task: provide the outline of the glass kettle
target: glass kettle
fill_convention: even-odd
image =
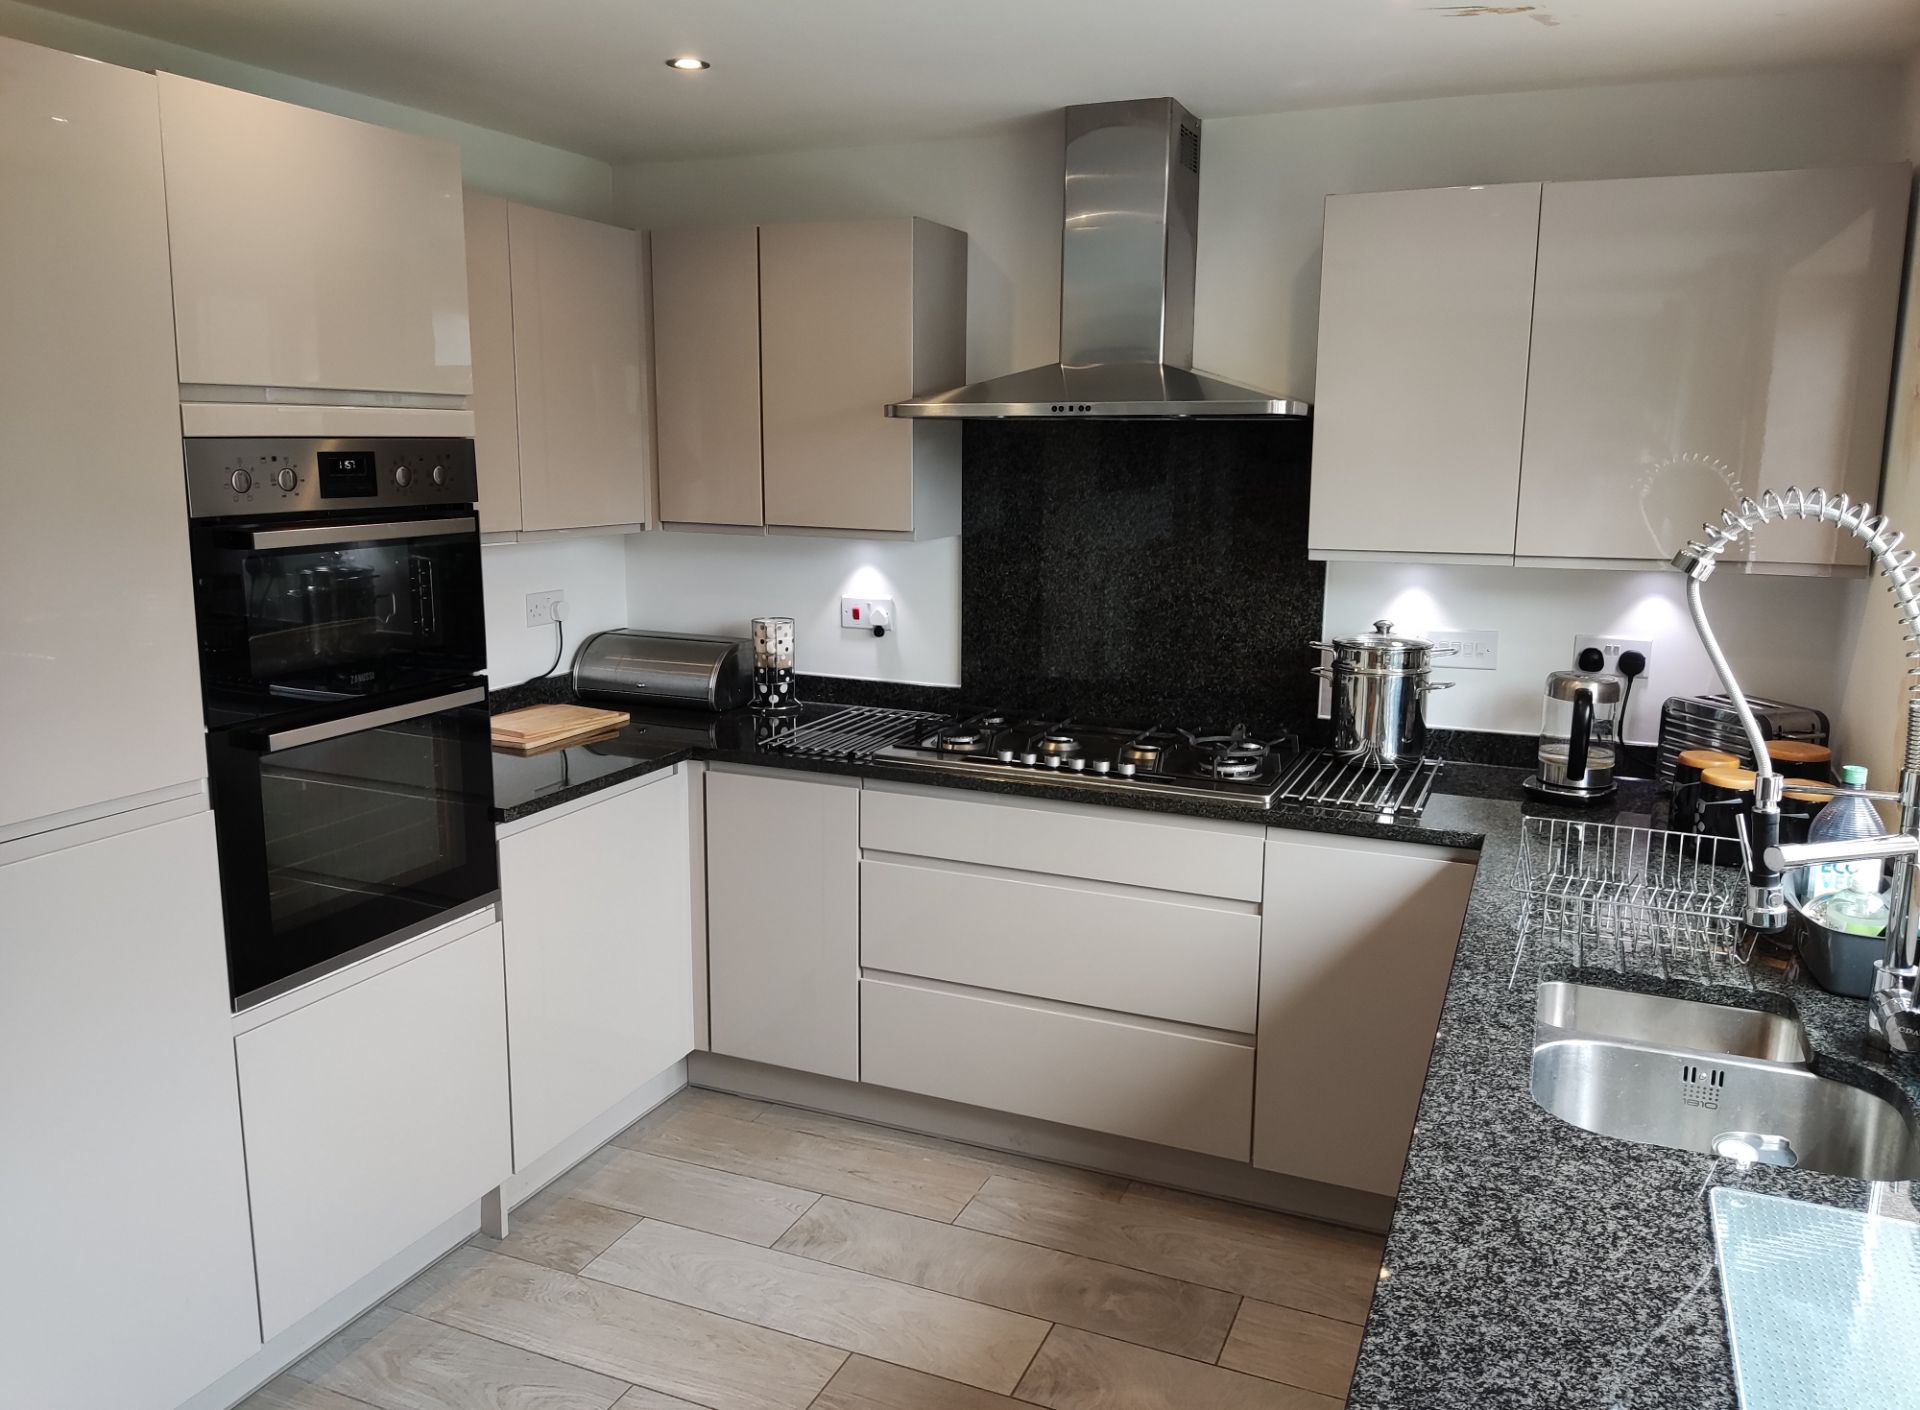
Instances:
[[[1619,676],[1578,670],[1552,672],[1546,679],[1537,773],[1525,786],[1535,795],[1565,803],[1595,802],[1614,794],[1622,681]]]

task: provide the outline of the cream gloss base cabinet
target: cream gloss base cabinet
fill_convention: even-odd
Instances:
[[[535,816],[501,836],[500,853],[515,1171],[524,1171],[695,1047],[687,774],[677,770],[643,779],[638,785],[550,819]]]
[[[235,1037],[263,1333],[269,1341],[500,1185],[511,1172],[506,1019],[501,926],[494,922],[441,942],[423,936],[419,949],[385,968],[274,1016]]]
[[[454,145],[163,72],[158,75],[180,384],[203,387],[266,387],[465,396],[473,391],[458,149]]]
[[[1272,831],[1266,847],[1252,1164],[1263,1169],[1392,1197],[1398,1187],[1477,864],[1449,851],[1371,840]]]
[[[884,416],[887,404],[964,382],[968,237],[958,231],[917,217],[654,232],[652,266],[661,517],[669,527],[911,540],[954,536],[960,529],[960,426]]]
[[[526,533],[569,531],[632,532],[652,524],[652,416],[643,237],[632,230],[519,204],[469,189],[464,196],[468,284],[474,361],[474,431],[482,533],[510,538]]]

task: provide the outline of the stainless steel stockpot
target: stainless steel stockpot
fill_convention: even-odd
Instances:
[[[1454,647],[1440,647],[1426,639],[1395,634],[1391,620],[1375,621],[1374,631],[1312,643],[1314,649],[1329,653],[1331,660],[1314,668],[1314,674],[1332,682],[1333,752],[1345,758],[1366,758],[1384,767],[1418,760],[1425,754],[1428,732],[1424,711],[1426,696],[1453,683],[1431,681],[1429,671],[1431,660],[1453,654]]]

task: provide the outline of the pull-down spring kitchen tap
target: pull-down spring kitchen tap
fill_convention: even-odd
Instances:
[[[1772,767],[1760,727],[1710,627],[1700,591],[1727,547],[1766,523],[1794,518],[1830,523],[1862,540],[1887,583],[1906,629],[1907,661],[1920,661],[1920,554],[1902,546],[1904,537],[1868,504],[1852,504],[1847,496],[1791,489],[1743,499],[1676,555],[1671,564],[1688,575],[1687,601],[1697,633],[1749,740],[1757,776],[1747,844],[1748,878],[1745,922],[1756,931],[1777,932],[1787,923],[1782,873],[1796,865],[1874,858],[1893,861],[1885,956],[1877,964],[1869,1014],[1869,1041],[1879,1047],[1903,1052],[1920,1050],[1920,861],[1920,695],[1920,666],[1908,665],[1906,745],[1900,785],[1900,819],[1898,832],[1833,844],[1781,844],[1779,826],[1783,779]]]

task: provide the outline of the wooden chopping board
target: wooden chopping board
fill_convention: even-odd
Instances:
[[[530,754],[610,734],[630,722],[629,713],[575,705],[551,704],[528,707],[494,716],[491,721],[491,739],[494,748],[522,754]]]

